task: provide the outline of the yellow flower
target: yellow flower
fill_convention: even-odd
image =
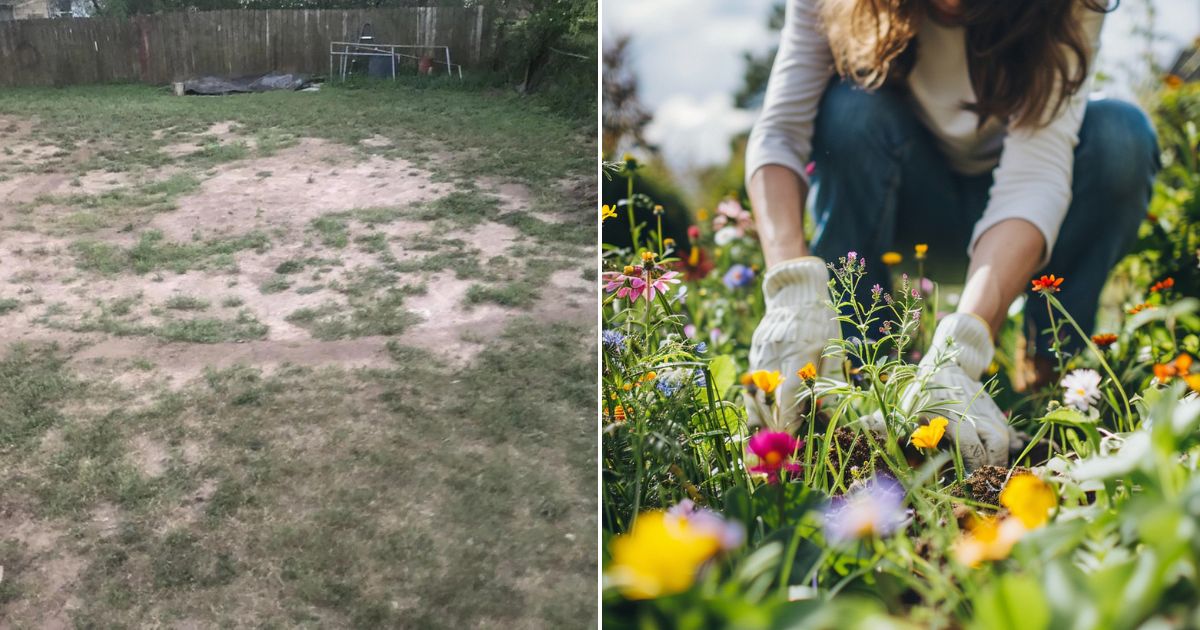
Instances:
[[[959,563],[972,567],[977,567],[984,561],[1002,560],[1008,556],[1012,548],[1027,531],[1018,519],[1008,518],[1001,520],[994,516],[988,516],[983,518],[974,518],[968,532],[953,544],[953,554]]]
[[[608,576],[626,598],[633,599],[648,599],[686,591],[693,583],[699,568],[719,550],[719,540],[713,535],[690,526],[688,519],[669,516],[660,510],[640,514],[630,532],[617,537],[611,542],[612,562],[608,570]]]
[[[669,249],[675,247],[675,240],[672,238],[667,238],[663,240],[663,246]]]
[[[641,258],[643,263],[647,263],[652,262],[657,258],[657,254],[653,252],[647,251],[643,251],[641,254]]]
[[[886,265],[891,266],[899,264],[903,259],[901,254],[893,251],[883,253],[880,260]]]
[[[816,377],[816,368],[812,362],[809,362],[799,370],[798,369],[797,375],[801,380],[808,381],[813,381]]]
[[[928,244],[916,244],[914,248],[915,256],[916,260],[921,260],[925,258],[928,251]]]
[[[615,211],[615,207],[606,204],[602,206],[601,211],[601,215],[602,221],[610,218],[614,218],[618,215]]]
[[[1049,519],[1050,512],[1057,506],[1057,498],[1053,488],[1032,474],[1025,473],[1013,476],[1005,486],[1000,496],[1000,503],[1029,530],[1044,525]]]
[[[768,395],[773,393],[774,391],[783,380],[779,371],[756,370],[750,374],[751,379],[754,385]]]
[[[707,221],[710,217],[708,210],[701,208],[696,211],[695,216],[698,221]]]
[[[927,425],[920,426],[911,434],[911,442],[915,447],[929,449],[936,448],[938,444],[944,435],[948,422],[946,418],[940,416],[931,419]]]

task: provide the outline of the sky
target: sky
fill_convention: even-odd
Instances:
[[[631,61],[639,82],[640,98],[655,117],[646,130],[647,139],[661,146],[668,165],[678,172],[724,162],[729,159],[729,138],[751,127],[757,113],[734,108],[732,94],[741,86],[744,65],[742,51],[764,52],[774,47],[777,36],[766,25],[774,0],[602,0],[602,24],[604,38],[631,35]],[[1108,95],[1129,98],[1134,81],[1130,69],[1144,50],[1144,39],[1133,35],[1133,28],[1146,22],[1146,0],[1125,0],[1105,21],[1098,67],[1117,80],[1105,89]],[[1200,35],[1200,3],[1196,0],[1152,0],[1156,15],[1153,31],[1162,37],[1154,49],[1160,61],[1167,64],[1181,47]]]

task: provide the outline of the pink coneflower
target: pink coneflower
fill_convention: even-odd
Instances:
[[[611,293],[615,292],[618,298],[629,298],[632,303],[643,297],[651,301],[659,294],[666,294],[670,289],[670,285],[680,283],[678,271],[665,271],[660,265],[646,265],[642,267],[626,266],[623,272],[608,272],[602,275],[606,282],[605,291]]]
[[[803,441],[785,432],[760,431],[750,438],[746,449],[757,458],[758,463],[747,468],[752,473],[766,474],[769,483],[777,483],[781,481],[785,473],[796,474],[801,471],[801,465],[794,461],[794,456],[803,445]]]
[[[653,300],[657,294],[666,294],[669,290],[671,284],[678,284],[682,281],[675,277],[680,274],[676,271],[668,271],[656,277],[653,273],[649,274],[649,280],[643,277],[636,277],[631,279],[629,285],[632,290],[632,302],[636,302],[639,297],[645,296],[648,301]]]

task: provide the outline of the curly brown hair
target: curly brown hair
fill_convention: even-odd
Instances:
[[[1106,0],[963,0],[959,21],[966,29],[968,64],[977,102],[964,104],[964,108],[978,113],[980,127],[990,118],[1012,121],[1015,126],[1037,127],[1048,123],[1065,105],[1069,98],[1080,90],[1087,79],[1091,46],[1081,26],[1079,11],[1109,12]],[[819,0],[821,17],[827,33],[838,73],[868,89],[878,88],[886,82],[906,76],[913,63],[919,19],[933,10],[930,0]]]

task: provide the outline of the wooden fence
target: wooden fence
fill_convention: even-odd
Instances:
[[[272,71],[323,74],[328,73],[330,41],[356,41],[361,24],[371,22],[376,42],[384,43],[450,46],[453,61],[469,69],[489,64],[494,51],[483,6],[469,8],[441,7],[347,10],[238,10],[173,13],[122,18],[44,19],[0,22],[0,86],[59,85],[116,82],[138,82],[162,84],[203,75],[243,76]]]

